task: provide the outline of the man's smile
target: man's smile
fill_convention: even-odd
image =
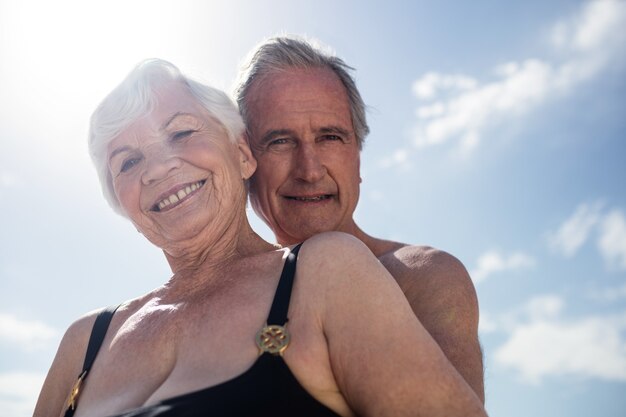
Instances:
[[[333,194],[319,194],[321,195],[309,196],[292,196],[288,195],[282,196],[286,199],[295,201],[308,202],[317,202],[327,200],[333,197]]]

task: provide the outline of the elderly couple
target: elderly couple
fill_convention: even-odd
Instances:
[[[277,37],[260,44],[244,69],[236,93],[239,110],[223,92],[189,79],[167,62],[153,59],[142,63],[94,110],[88,144],[107,199],[115,210],[129,219],[146,238],[163,250],[174,274],[163,286],[118,306],[89,313],[71,325],[62,340],[35,409],[34,416],[430,416],[484,416],[482,362],[477,336],[478,309],[474,288],[462,264],[442,251],[375,238],[362,231],[352,218],[359,196],[359,153],[368,130],[363,102],[345,63],[296,37]],[[250,227],[245,211],[248,194],[255,212],[273,229],[279,245],[264,242]]]

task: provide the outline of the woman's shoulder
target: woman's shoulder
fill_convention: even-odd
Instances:
[[[71,323],[65,332],[60,343],[55,360],[61,365],[63,369],[71,369],[71,374],[79,372],[83,362],[86,352],[88,343],[97,317],[105,310],[112,310],[116,307],[103,307],[87,312]]]
[[[84,314],[72,322],[66,330],[59,345],[55,361],[59,363],[63,369],[72,369],[72,373],[79,372],[83,362],[86,352],[88,343],[90,338],[97,318],[106,311],[117,314],[128,309],[133,300],[116,305],[94,309]]]
[[[352,235],[340,232],[325,232],[314,236],[303,242],[298,263],[304,270],[302,275],[313,275],[316,287],[322,285],[327,289],[337,290],[341,287],[346,290],[355,285],[360,285],[369,280],[388,280],[390,276],[379,261],[362,241]]]
[[[89,312],[78,318],[68,327],[63,336],[39,397],[34,415],[38,416],[59,415],[62,406],[66,399],[70,389],[81,371],[92,329],[96,318],[103,309],[98,309]]]
[[[86,346],[94,324],[97,317],[105,308],[99,308],[88,312],[72,322],[67,329],[62,339],[59,350],[65,348],[73,351],[82,346]]]
[[[364,243],[354,236],[343,232],[331,231],[321,233],[313,236],[302,243],[302,250],[310,254],[327,257],[332,260],[342,256],[350,256],[369,257],[374,258],[374,256]]]

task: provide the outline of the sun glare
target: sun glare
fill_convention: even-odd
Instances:
[[[215,55],[222,52],[209,45],[208,39],[197,38],[190,46],[188,31],[198,26],[199,14],[190,13],[198,2],[162,2],[146,1],[81,2],[77,1],[34,2],[30,1],[3,3],[2,30],[3,38],[0,42],[0,60],[11,65],[2,65],[0,86],[4,97],[0,106],[7,120],[6,129],[19,133],[6,135],[17,146],[39,147],[43,159],[52,160],[51,156],[68,160],[87,160],[85,141],[90,113],[104,96],[141,60],[152,57],[158,57],[170,60],[185,70],[189,67],[202,72],[203,54]],[[203,35],[210,38],[210,32],[222,30],[221,25],[215,25]],[[235,67],[223,69],[234,74]],[[187,16],[194,19],[185,24]]]

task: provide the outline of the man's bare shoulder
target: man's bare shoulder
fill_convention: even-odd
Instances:
[[[378,258],[381,262],[394,277],[405,292],[410,291],[416,286],[423,290],[423,284],[430,283],[434,288],[441,287],[448,289],[456,288],[474,293],[474,287],[465,267],[456,257],[445,251],[425,245],[413,245],[397,242],[383,241],[384,252],[379,252]]]
[[[440,331],[449,332],[445,323],[453,323],[474,335],[477,329],[478,321],[478,301],[474,285],[465,267],[456,257],[445,251],[428,246],[409,245],[396,242],[395,248],[378,257],[380,261],[395,279],[401,288],[414,311],[432,333]],[[432,319],[437,325],[429,326]]]
[[[390,249],[378,257],[380,261],[395,279],[403,291],[415,314],[440,346],[450,361],[484,402],[482,358],[477,336],[478,318],[478,301],[473,283],[464,265],[455,257],[447,252],[428,246],[418,246],[389,241],[386,246]]]

